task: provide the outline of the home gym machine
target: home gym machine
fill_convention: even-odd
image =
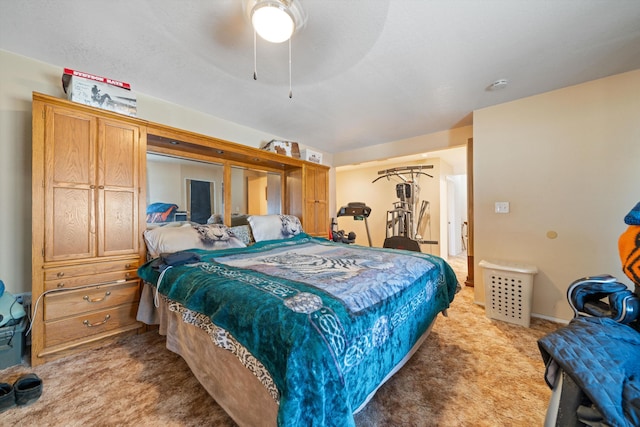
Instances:
[[[355,243],[355,232],[349,232],[345,237],[345,232],[342,230],[337,230],[337,217],[346,216],[353,217],[354,220],[364,220],[369,246],[371,247],[372,243],[369,231],[368,223],[367,219],[371,213],[371,209],[365,203],[359,202],[351,202],[344,206],[338,210],[336,218],[332,219],[331,234],[332,234],[331,238],[333,241],[347,243]]]
[[[402,181],[396,185],[396,195],[399,201],[393,203],[393,209],[387,211],[386,236],[383,247],[388,248],[403,249],[421,252],[420,244],[437,244],[437,241],[423,240],[418,230],[423,230],[425,226],[429,224],[430,216],[428,212],[429,202],[425,200],[421,201],[417,222],[414,221],[414,214],[418,209],[420,188],[419,183],[420,176],[424,175],[433,178],[433,176],[423,171],[423,169],[432,169],[434,165],[421,165],[417,166],[408,166],[377,171],[379,176],[372,183],[384,178]]]

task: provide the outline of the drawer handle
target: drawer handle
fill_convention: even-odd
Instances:
[[[131,277],[131,274],[127,272],[126,274],[125,272],[125,278],[128,279]]]
[[[90,303],[95,303],[100,302],[106,299],[111,293],[110,291],[107,291],[103,297],[101,298],[89,299],[91,298],[87,295],[83,296],[83,299]]]
[[[131,264],[130,263],[126,263],[128,264],[125,264],[125,268],[127,269],[131,268]]]
[[[59,278],[63,277],[65,273],[63,272],[58,272],[57,275],[58,279]]]
[[[88,327],[92,327],[99,326],[104,324],[110,319],[110,315],[108,314],[107,314],[104,319],[103,321],[96,323],[93,324],[88,321],[90,320],[85,320],[84,319],[83,324]]]
[[[65,283],[63,282],[57,284],[57,288],[63,288],[65,287]]]

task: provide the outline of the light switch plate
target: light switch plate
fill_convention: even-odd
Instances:
[[[509,213],[509,202],[495,202],[495,213]]]

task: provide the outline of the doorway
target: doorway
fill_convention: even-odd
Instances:
[[[186,179],[187,191],[187,204],[189,212],[189,220],[201,224],[206,224],[208,220],[215,211],[214,201],[215,199],[215,187],[214,182],[190,179]]]
[[[336,206],[343,206],[353,201],[366,202],[373,212],[369,218],[370,233],[373,246],[382,247],[385,236],[386,212],[393,207],[390,201],[394,200],[390,194],[396,194],[393,187],[394,183],[387,184],[387,180],[372,182],[380,176],[379,170],[407,165],[440,164],[435,170],[438,174],[432,179],[425,179],[421,184],[420,199],[430,201],[429,226],[419,232],[424,239],[437,243],[420,246],[423,251],[448,258],[449,252],[449,244],[460,246],[460,250],[456,252],[457,256],[472,256],[472,226],[473,221],[472,190],[469,185],[472,181],[472,157],[469,146],[472,142],[470,137],[467,144],[407,156],[336,167]],[[454,178],[456,189],[455,199],[459,200],[454,209],[457,219],[452,222],[455,229],[449,234],[448,219],[448,199],[453,197],[447,197],[447,175]],[[355,232],[358,237],[368,235],[362,226],[353,223],[341,224],[338,217],[338,226]],[[472,287],[473,271],[469,271],[469,279],[460,281]],[[466,251],[461,249],[463,240],[467,248]],[[359,243],[366,244],[362,239]]]

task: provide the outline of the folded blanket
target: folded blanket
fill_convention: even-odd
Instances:
[[[640,426],[640,333],[630,327],[606,318],[577,318],[568,325],[540,339],[538,343],[546,368],[545,379],[552,388],[559,366],[567,373],[600,411],[610,426]]]

